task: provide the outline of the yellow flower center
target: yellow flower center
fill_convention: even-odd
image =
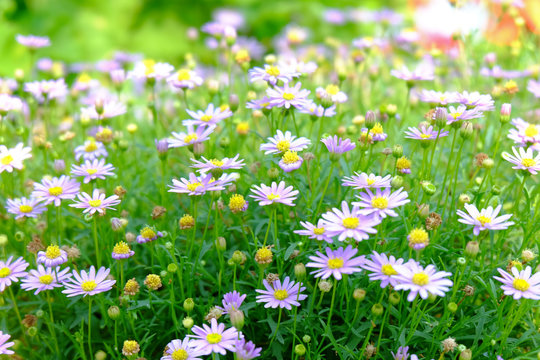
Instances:
[[[176,349],[171,355],[172,360],[184,360],[188,359],[189,355],[186,350],[182,349]]]
[[[453,118],[455,120],[463,114],[463,112],[453,112],[455,113],[450,113],[450,114]]]
[[[214,165],[215,166],[216,166],[220,167],[224,165],[224,162],[220,160],[215,159],[211,159],[213,160],[210,160],[210,163]]]
[[[534,137],[539,134],[539,132],[537,126],[533,124],[530,124],[525,130],[524,132],[526,137]]]
[[[7,155],[3,157],[0,162],[1,162],[2,165],[8,165],[14,160],[12,156],[11,155]]]
[[[431,136],[431,134],[422,134],[419,136],[423,139],[429,139]]]
[[[374,184],[376,180],[375,179],[371,179],[369,177],[366,181],[367,185],[371,185],[370,186]]]
[[[358,227],[359,223],[359,219],[355,217],[350,217],[343,219],[342,223],[345,228],[350,229],[354,229]]]
[[[85,152],[92,152],[96,151],[98,147],[97,146],[96,142],[92,141],[90,142],[88,142],[85,147]]]
[[[288,150],[289,150],[291,144],[290,143],[288,140],[281,140],[276,144],[276,148],[281,152],[285,152]]]
[[[184,141],[186,143],[192,143],[190,142],[195,141],[199,138],[198,137],[194,132],[193,134],[189,134],[185,136]]]
[[[97,169],[87,169],[86,171],[89,175],[93,175],[93,174],[97,173]]]
[[[119,254],[128,254],[130,251],[130,249],[127,243],[122,241],[121,241],[114,246],[113,251],[114,253]]]
[[[294,99],[295,97],[295,95],[294,94],[285,92],[284,94],[283,92],[283,99],[288,100],[289,100],[289,101]]]
[[[149,227],[144,227],[140,232],[141,236],[147,239],[151,239],[155,237],[156,235],[155,231]]]
[[[53,187],[49,188],[49,194],[53,196],[58,196],[62,194],[63,192],[63,188],[59,186],[55,187]]]
[[[87,73],[83,73],[78,77],[77,82],[82,83],[89,83],[92,79]]]
[[[516,290],[523,291],[527,291],[530,287],[530,285],[526,280],[522,279],[515,279],[513,282],[513,286]]]
[[[427,285],[429,282],[429,277],[426,273],[422,272],[413,275],[412,282],[417,285],[422,286]]]
[[[371,128],[370,133],[377,134],[383,134],[384,131],[382,125],[380,123],[376,123],[372,129]]]
[[[386,264],[382,266],[381,270],[383,274],[388,276],[397,275],[398,273],[393,267],[391,264]]]
[[[89,292],[93,290],[97,287],[97,283],[95,281],[91,280],[88,280],[81,283],[81,285],[82,291]]]
[[[151,74],[155,71],[155,67],[156,63],[154,60],[150,59],[147,59],[143,61],[143,63],[145,67],[145,75],[147,76]]]
[[[178,81],[187,81],[191,79],[191,75],[189,70],[183,69],[178,71],[177,76]]]
[[[10,275],[11,273],[11,272],[10,268],[6,267],[0,269],[0,278],[4,278]]]
[[[47,285],[51,284],[53,282],[53,278],[52,276],[47,274],[47,275],[40,276],[39,279],[40,283]]]
[[[237,52],[235,55],[235,60],[240,63],[250,61],[250,56],[249,52],[245,49],[242,49],[238,51]]]
[[[405,157],[400,157],[396,162],[396,168],[401,170],[405,169],[409,169],[411,166],[411,161]]]
[[[337,95],[340,90],[338,86],[336,85],[331,84],[327,86],[326,89],[325,89],[328,94],[333,95]]]
[[[344,262],[343,258],[332,258],[334,259],[329,259],[327,264],[330,269],[338,269],[343,267],[344,263]]]
[[[532,167],[536,165],[536,161],[534,159],[530,158],[523,158],[521,161],[522,165],[526,167]]]
[[[409,242],[415,244],[422,244],[426,243],[429,239],[429,235],[428,234],[425,230],[420,228],[417,228],[412,230],[409,234]]]
[[[278,67],[275,66],[271,66],[266,69],[266,73],[271,76],[278,76],[280,75],[280,71]]]
[[[99,207],[102,203],[102,201],[98,199],[94,200],[91,200],[87,203],[92,207]]]
[[[292,151],[288,151],[283,155],[282,159],[285,164],[292,164],[298,162],[300,159],[296,152]]]
[[[289,295],[287,291],[285,290],[275,290],[274,294],[274,298],[278,300],[282,300],[286,299]]]
[[[268,195],[267,194],[267,199],[270,200],[279,199],[280,197],[280,195],[272,193]]]
[[[325,228],[321,227],[322,228],[315,228],[313,229],[313,233],[317,235],[321,235],[325,233]]]
[[[201,116],[200,120],[206,122],[207,122],[211,120],[212,120],[213,116],[211,115],[204,115],[202,116]]]
[[[388,200],[384,197],[376,197],[372,199],[371,204],[374,208],[383,209],[387,208],[388,206]]]
[[[189,191],[193,192],[197,190],[198,188],[202,186],[203,185],[199,182],[194,182],[196,183],[191,183],[186,186]]]
[[[23,205],[19,206],[19,211],[22,213],[30,213],[33,209],[33,207],[29,205]]]
[[[477,219],[481,224],[483,226],[487,223],[491,223],[491,219],[492,220],[490,217],[486,217],[486,216],[481,215],[477,217]]]
[[[209,344],[216,344],[220,342],[222,338],[222,335],[215,333],[211,333],[206,336],[206,340],[207,340]]]
[[[55,259],[61,256],[61,252],[60,248],[56,245],[51,245],[47,247],[46,252],[45,254],[48,259]]]
[[[232,196],[229,203],[229,208],[233,211],[241,211],[245,205],[247,203],[246,202],[243,196],[238,194],[236,194]]]

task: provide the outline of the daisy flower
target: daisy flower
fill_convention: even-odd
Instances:
[[[37,48],[47,47],[51,45],[50,39],[49,38],[45,36],[25,35],[18,34],[16,37],[16,41],[20,44],[27,47],[32,50],[39,49]]]
[[[415,250],[421,250],[425,248],[425,247],[429,245],[429,235],[427,231],[420,227],[416,228],[413,228],[409,233],[407,237],[409,247],[410,247]]]
[[[268,142],[260,145],[260,151],[265,151],[265,154],[273,154],[284,153],[287,151],[295,151],[297,152],[305,149],[312,143],[309,139],[302,137],[297,139],[295,135],[294,137],[289,130],[284,133],[280,130],[277,130],[277,134],[273,137],[267,138]]]
[[[531,175],[536,175],[539,170],[540,172],[540,153],[534,156],[534,152],[530,147],[526,150],[519,148],[519,152],[516,148],[512,147],[513,155],[509,154],[508,152],[504,152],[501,154],[504,159],[514,164],[513,169],[520,170],[528,171]]]
[[[199,86],[203,85],[203,79],[195,71],[187,69],[180,69],[174,74],[167,78],[167,82],[175,88],[188,89],[192,89]]]
[[[87,192],[83,192],[77,195],[78,200],[74,204],[70,204],[71,207],[84,209],[82,213],[92,215],[97,212],[102,215],[105,213],[106,209],[117,210],[112,207],[120,203],[119,197],[116,194],[106,198],[105,194],[100,192],[98,189],[94,189],[91,197]]]
[[[226,355],[227,350],[233,352],[235,343],[239,336],[237,329],[233,327],[226,329],[224,324],[219,324],[215,318],[212,318],[210,326],[203,324],[202,327],[195,326],[191,329],[194,335],[188,335],[192,340],[193,345],[204,355],[208,355],[212,353],[218,353],[222,355]]]
[[[358,190],[364,189],[375,188],[386,188],[391,186],[391,182],[392,178],[391,175],[386,175],[385,177],[379,176],[374,174],[360,173],[355,172],[353,176],[348,177],[344,177],[342,184],[344,186],[351,186]]]
[[[134,69],[130,72],[129,77],[137,79],[152,79],[159,80],[167,78],[171,73],[174,69],[174,67],[167,63],[156,63],[153,59],[148,59],[139,62],[135,64]]]
[[[399,283],[395,276],[398,275],[396,268],[404,264],[404,259],[397,259],[393,256],[388,257],[385,253],[380,254],[375,251],[374,250],[369,259],[365,259],[364,263],[361,265],[365,270],[370,271],[369,276],[370,281],[375,281],[380,280],[381,282],[380,287],[384,288],[390,284],[393,288]]]
[[[136,238],[136,241],[140,244],[141,244],[153,241],[164,236],[164,235],[161,231],[157,231],[152,227],[146,226],[141,229],[139,234]]]
[[[411,302],[415,299],[418,293],[423,300],[428,299],[428,293],[443,297],[453,284],[453,282],[446,278],[452,275],[451,273],[442,271],[437,271],[434,265],[429,265],[424,268],[418,263],[414,261],[409,262],[396,268],[398,275],[394,275],[399,283],[394,288],[397,290],[410,290],[407,300]]]
[[[261,81],[266,81],[271,85],[275,86],[278,81],[282,81],[283,83],[287,83],[291,81],[294,77],[300,76],[300,73],[292,70],[291,68],[278,65],[271,65],[265,64],[264,68],[256,67],[248,71],[249,78],[250,82]]]
[[[517,144],[521,146],[526,146],[530,145],[533,150],[540,150],[539,146],[540,140],[540,125],[532,124],[525,121],[520,118],[515,118],[517,119],[512,119],[511,123],[517,128],[515,129],[510,129],[507,137],[512,140]]]
[[[192,145],[203,142],[209,139],[209,135],[212,134],[216,127],[215,125],[206,126],[204,125],[198,126],[196,130],[192,124],[186,126],[187,128],[187,132],[182,132],[178,133],[172,132],[173,139],[168,139],[169,143],[169,148],[174,148]]]
[[[270,104],[270,100],[267,96],[264,97],[260,99],[255,99],[250,101],[246,103],[246,108],[256,110],[267,109],[271,109],[272,107]]]
[[[204,125],[208,126],[217,124],[223,120],[233,116],[232,112],[227,106],[223,109],[219,107],[215,108],[213,104],[209,104],[205,111],[199,110],[196,112],[186,109],[186,111],[192,118],[187,120],[182,121],[184,126],[191,125]]]
[[[532,272],[532,268],[528,266],[523,270],[519,271],[516,267],[512,267],[511,274],[499,268],[497,269],[502,277],[494,276],[494,278],[502,283],[501,289],[504,290],[504,295],[511,296],[516,300],[523,298],[536,300],[540,300],[540,273],[536,273],[531,276]]]
[[[94,266],[91,266],[89,272],[81,269],[80,274],[75,270],[73,270],[72,275],[73,276],[69,281],[64,284],[66,289],[62,291],[67,297],[71,297],[79,295],[83,295],[83,297],[96,295],[97,294],[111,290],[116,281],[117,280],[108,280],[106,279],[110,272],[110,269],[106,269],[105,267],[101,267],[96,274],[96,270]]]
[[[32,193],[32,197],[43,200],[45,205],[52,203],[56,206],[60,206],[62,200],[70,199],[74,199],[80,188],[80,184],[76,180],[72,179],[68,176],[63,175],[59,178],[55,177],[49,180],[44,178],[41,183],[34,183],[34,190]]]
[[[419,100],[423,102],[431,103],[435,104],[444,105],[457,102],[458,92],[442,92],[431,90],[422,90],[419,96]]]
[[[27,198],[7,199],[6,208],[9,213],[16,215],[15,219],[26,217],[37,218],[38,215],[46,211],[47,209],[41,202],[42,200],[31,197]]]
[[[341,280],[343,273],[348,275],[353,273],[362,271],[361,267],[365,260],[365,256],[354,257],[358,250],[353,248],[350,244],[345,248],[338,248],[337,250],[333,250],[328,247],[325,249],[326,255],[316,250],[316,256],[311,256],[308,258],[312,261],[308,263],[304,266],[309,267],[318,268],[314,271],[310,273],[316,277],[320,277],[325,280],[331,276],[338,280]]]
[[[510,214],[499,216],[498,215],[503,205],[499,205],[494,209],[490,206],[486,209],[478,210],[474,204],[465,204],[464,206],[467,211],[467,213],[461,210],[457,210],[457,215],[461,217],[458,221],[465,224],[474,226],[473,232],[477,237],[482,230],[504,230],[515,223],[507,220],[513,216]]]
[[[278,186],[277,182],[273,182],[270,187],[261,183],[261,186],[254,185],[251,191],[255,194],[249,196],[253,198],[258,201],[260,206],[264,206],[269,205],[276,203],[280,203],[289,206],[294,206],[293,200],[296,200],[299,190],[293,190],[292,186],[286,187],[285,181],[281,181]]]
[[[327,88],[319,87],[316,90],[316,95],[318,99],[328,98],[334,103],[342,103],[347,102],[348,98],[346,94],[340,90],[339,86],[332,84],[329,85],[325,87]]]
[[[337,135],[333,136],[329,136],[320,140],[326,146],[327,150],[331,153],[335,153],[340,154],[353,150],[357,145],[349,140],[351,139],[341,139]]]
[[[276,307],[285,308],[290,311],[293,306],[300,306],[299,302],[307,298],[307,296],[300,293],[305,290],[305,287],[300,287],[300,283],[296,283],[290,280],[288,276],[286,276],[282,284],[279,279],[275,280],[271,286],[266,279],[263,280],[263,284],[266,290],[256,289],[257,293],[261,294],[256,297],[256,302],[265,303],[264,307],[267,308],[278,308]]]
[[[60,248],[56,245],[49,245],[45,251],[39,251],[37,255],[37,263],[45,265],[47,267],[55,267],[63,264],[67,262],[68,258],[67,256],[67,252]]]
[[[82,115],[87,117],[91,119],[107,119],[115,117],[126,113],[127,111],[126,105],[118,101],[114,100],[109,100],[101,101],[100,99],[101,104],[95,104],[89,107],[83,108],[81,110]]]
[[[82,158],[85,160],[93,160],[98,158],[102,156],[107,158],[108,153],[103,143],[95,141],[93,138],[89,140],[85,141],[84,145],[79,146],[75,148],[74,153],[75,151],[75,157],[77,161]]]
[[[198,349],[190,338],[186,337],[183,341],[178,339],[173,340],[167,344],[166,349],[164,353],[165,355],[160,358],[160,360],[202,360],[200,356],[204,355],[203,352]]]
[[[80,176],[84,177],[83,182],[88,183],[93,180],[98,179],[104,180],[107,176],[113,176],[115,175],[112,171],[116,169],[113,165],[105,163],[105,159],[95,159],[91,160],[87,160],[80,166],[76,165],[72,165],[71,174],[75,176]]]
[[[16,343],[12,342],[8,342],[9,338],[12,336],[6,333],[5,335],[1,330],[0,332],[0,355],[4,354],[7,355],[11,355],[15,353],[13,352],[14,351],[7,349],[11,347]]]
[[[125,242],[123,241],[119,241],[121,242],[116,243],[111,254],[111,257],[116,260],[119,260],[126,259],[133,256],[135,253],[134,251],[130,249],[129,245]]]
[[[69,273],[70,269],[69,267],[62,270],[58,267],[54,268],[50,267],[45,267],[40,264],[36,270],[34,269],[30,270],[26,277],[21,280],[21,288],[27,291],[36,290],[33,295],[36,295],[45,290],[51,290],[55,288],[62,287],[64,282],[70,279],[72,275]]]
[[[50,101],[56,99],[61,99],[65,97],[68,93],[68,89],[66,84],[63,78],[56,80],[46,80],[30,82],[24,84],[24,90],[32,94],[37,101],[41,102],[46,101]]]
[[[19,170],[23,169],[23,160],[27,159],[32,157],[30,147],[24,147],[23,143],[19,143],[13,148],[9,149],[4,145],[0,145],[0,173],[6,171],[10,173],[15,169]]]
[[[246,297],[246,295],[245,294],[241,294],[237,291],[233,291],[228,293],[224,294],[222,302],[223,306],[223,307],[216,306],[222,311],[222,314],[226,314],[235,308],[237,311],[242,304]]]
[[[404,65],[399,69],[391,70],[390,74],[395,77],[409,82],[415,81],[428,80],[434,80],[434,69],[433,65],[426,62],[422,62],[417,68],[412,71],[408,69],[408,67]]]
[[[417,359],[416,355],[412,354],[412,355],[408,353],[409,348],[408,346],[402,347],[404,346],[400,346],[395,354],[392,352],[391,352],[393,360],[408,360],[409,356],[411,356],[411,360],[413,360]]]
[[[24,270],[30,265],[21,257],[20,257],[12,263],[13,257],[14,256],[10,256],[5,262],[0,259],[0,293],[4,291],[6,287],[10,286],[14,282],[18,282],[18,279],[26,276],[27,274]]]
[[[303,89],[301,91],[301,83],[297,83],[297,84],[291,88],[287,82],[283,87],[276,87],[267,89],[266,93],[270,101],[270,105],[274,107],[283,107],[288,109],[292,106],[300,110],[304,105],[310,92],[309,90]]]
[[[241,169],[245,165],[243,159],[238,160],[240,154],[238,154],[233,158],[223,158],[222,160],[214,159],[209,160],[202,156],[201,155],[202,162],[195,159],[190,159],[194,163],[191,167],[198,169],[199,173],[204,174],[210,171],[221,170],[237,169]]]
[[[23,102],[19,98],[5,93],[0,93],[0,115],[4,116],[10,112],[13,111],[19,112],[23,110]],[[2,84],[2,80],[0,78],[0,88],[3,88],[4,84]]]
[[[336,106],[335,104],[327,108],[325,108],[321,105],[317,105],[312,101],[309,100],[305,103],[303,108],[299,109],[299,112],[302,113],[308,114],[314,117],[320,118],[323,117],[331,117],[336,115]]]
[[[300,230],[294,230],[294,233],[305,236],[307,236],[311,239],[315,239],[321,241],[325,241],[329,243],[333,243],[333,240],[328,234],[325,227],[325,221],[320,218],[316,226],[308,222],[300,221],[300,224],[306,229]]]
[[[457,108],[450,106],[447,112],[447,125],[463,120],[468,120],[482,117],[483,115],[477,108],[471,109],[467,109],[467,105],[459,105]]]
[[[373,141],[383,141],[389,136],[385,133],[381,123],[377,122],[371,130],[369,130],[369,135]],[[367,137],[368,132],[368,128],[363,128],[362,131]]]
[[[420,128],[410,127],[408,129],[405,133],[406,134],[405,138],[407,138],[424,141],[437,139],[437,135],[440,138],[448,136],[449,132],[444,130],[438,131],[434,130],[433,126],[429,126],[427,129],[425,126],[421,126]]]
[[[296,151],[292,151],[288,150],[283,155],[281,159],[278,164],[282,170],[286,172],[290,172],[300,168],[301,165],[303,161],[303,158],[299,156],[298,155]]]
[[[401,188],[392,193],[391,188],[382,189],[378,188],[373,192],[367,188],[365,193],[363,192],[355,196],[361,200],[357,202],[353,202],[353,205],[360,207],[359,213],[363,215],[368,215],[373,214],[381,218],[386,218],[387,216],[396,217],[399,215],[393,209],[410,202],[408,198],[408,193]]]
[[[243,338],[241,339],[237,339],[235,343],[235,356],[237,360],[250,360],[260,356],[262,348],[257,348],[255,344],[251,341],[247,341]]]
[[[168,185],[171,189],[167,192],[180,193],[186,193],[191,196],[194,195],[204,195],[208,191],[214,191],[223,190],[224,186],[220,182],[212,181],[212,174],[203,174],[199,176],[191,172],[188,179],[182,178],[180,180],[172,179],[173,185]]]
[[[536,81],[532,79],[528,81],[527,90],[533,94],[536,98],[540,98],[540,81]]]
[[[458,94],[457,97],[456,102],[460,103],[467,106],[469,108],[473,108],[478,111],[489,111],[494,110],[494,101],[491,96],[492,95],[486,94],[481,94],[478,92],[473,92],[469,93],[467,90],[463,92]]]
[[[325,226],[328,232],[328,236],[338,236],[338,241],[343,241],[348,238],[352,238],[359,242],[369,238],[369,233],[374,234],[378,231],[373,227],[378,225],[381,221],[378,217],[361,215],[358,206],[353,206],[352,210],[349,210],[349,206],[346,201],[343,201],[341,205],[342,209],[334,208],[330,211],[322,215],[325,221]]]

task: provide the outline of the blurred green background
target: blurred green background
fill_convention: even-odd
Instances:
[[[404,1],[352,0],[335,1],[287,0],[270,1],[254,0],[231,0],[227,1],[195,0],[0,0],[0,41],[2,53],[0,60],[0,76],[11,76],[17,67],[26,67],[29,61],[27,51],[15,41],[16,34],[48,35],[51,39],[53,46],[39,51],[39,57],[47,57],[68,62],[93,61],[109,57],[116,49],[143,53],[149,57],[177,64],[187,52],[201,53],[204,49],[204,41],[199,41],[195,44],[186,40],[186,30],[190,27],[200,28],[202,24],[212,19],[213,10],[224,7],[240,9],[246,18],[248,33],[271,47],[271,37],[280,32],[285,25],[291,22],[318,29],[317,34],[345,31],[344,27],[321,29],[321,14],[326,7],[395,7]]]

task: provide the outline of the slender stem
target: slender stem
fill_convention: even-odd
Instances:
[[[282,312],[283,308],[281,306],[279,309],[279,312],[277,324],[275,331],[268,346],[269,350],[277,334],[280,324],[282,316]]]
[[[332,165],[329,172],[327,180],[324,186],[323,192],[322,193],[321,198],[316,209],[316,210],[313,215],[314,217],[315,218],[319,212],[320,209],[324,200],[325,195],[327,191],[328,186],[331,180],[333,171],[335,167],[335,162],[332,162]]]
[[[455,143],[458,131],[457,129],[454,129],[454,134],[452,142],[451,147],[450,153],[448,159],[448,163],[446,167],[445,175],[443,181],[441,190],[441,194],[438,200],[437,204],[437,208],[438,208],[443,197],[445,193],[445,190],[446,182],[450,168],[449,163],[454,151]]]
[[[444,128],[439,128],[437,134],[434,144],[431,154],[430,159],[428,171],[428,178],[431,178],[431,171],[433,162],[434,154],[436,150],[436,149],[440,134],[443,129]]]
[[[96,255],[97,263],[98,267],[102,266],[101,265],[101,255],[100,257],[101,252],[99,246],[98,239],[97,226],[97,222],[96,215],[94,215],[93,218],[93,231],[94,243]]]
[[[54,321],[52,307],[52,301],[50,297],[50,292],[46,291],[47,295],[47,299],[46,300],[48,304],[49,311],[50,323],[49,331],[50,331],[54,341],[56,353],[60,359],[60,352],[57,339],[56,334],[54,327]]]
[[[337,286],[337,279],[334,278],[334,284],[332,293],[331,304],[328,318],[327,323],[327,327],[331,326],[330,325],[333,312],[334,305],[335,299],[336,290]]]
[[[275,206],[271,213],[269,219],[267,230],[265,236],[263,244],[263,247],[267,246],[266,245],[267,240],[269,233],[270,227],[271,229],[272,224],[273,216],[274,218],[276,211],[276,209]]]
[[[89,297],[88,317],[88,346],[90,357],[91,358],[93,358],[92,344],[91,331],[91,319],[92,311],[91,313],[92,305],[92,297]]]

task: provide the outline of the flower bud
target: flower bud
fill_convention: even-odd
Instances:
[[[235,112],[238,108],[239,104],[239,100],[238,95],[234,94],[231,94],[229,97],[229,107],[232,112]]]
[[[422,183],[421,181],[422,189],[426,195],[431,196],[435,194],[437,190],[435,186],[431,182],[425,181],[423,181]]]
[[[176,264],[172,263],[169,263],[167,267],[167,271],[170,273],[174,273],[178,270],[178,266]]]
[[[225,136],[220,139],[219,146],[223,148],[226,148],[230,146],[230,138]]]
[[[310,343],[311,339],[312,338],[308,335],[304,335],[302,339],[303,342],[306,343]]]
[[[225,251],[227,247],[227,243],[225,238],[223,237],[218,237],[215,242],[216,246],[216,248],[220,251]]]
[[[527,262],[533,261],[536,257],[536,254],[530,249],[524,249],[521,254],[521,258],[524,263]]]
[[[107,357],[107,353],[106,353],[102,350],[98,350],[95,354],[94,356],[95,360],[105,360]]]
[[[279,176],[279,170],[276,168],[270,168],[267,172],[268,177],[272,180],[274,180],[278,178]]]
[[[43,310],[37,310],[36,313],[36,317],[41,318],[43,317],[45,313],[44,312]]]
[[[379,303],[372,305],[371,311],[374,316],[378,316],[382,315],[384,311],[384,307]]]
[[[7,235],[3,234],[0,234],[0,247],[2,247],[6,246],[8,242],[8,238]]]
[[[19,242],[23,241],[25,238],[25,234],[23,232],[19,231],[18,230],[15,234],[15,240]]]
[[[466,244],[465,253],[466,255],[473,258],[479,253],[479,243],[475,241],[470,241]]]
[[[241,330],[243,328],[245,320],[244,315],[244,314],[241,310],[235,309],[233,309],[229,311],[229,314],[231,322],[231,323],[237,330]]]
[[[27,333],[30,337],[33,337],[37,335],[38,329],[34,326],[28,328]]]
[[[435,112],[434,119],[435,117],[435,123],[437,127],[441,129],[445,127],[447,122],[447,112],[446,108],[438,107]]]
[[[457,264],[461,266],[465,266],[467,263],[466,259],[463,257],[459,257],[457,260]]]
[[[493,185],[491,189],[491,193],[494,195],[500,195],[502,191],[502,189],[497,185]]]
[[[300,281],[304,279],[306,275],[306,269],[304,264],[303,263],[299,263],[295,265],[294,270],[295,275],[296,279]]]
[[[461,126],[460,129],[460,135],[464,140],[467,139],[471,138],[471,135],[472,137],[474,131],[473,124],[469,121],[464,121]]]
[[[419,205],[417,210],[417,214],[421,219],[425,219],[428,217],[429,213],[429,204],[422,204],[420,205]]]
[[[299,356],[301,356],[305,355],[306,351],[306,349],[304,345],[303,344],[299,344],[295,346],[295,354]]]
[[[332,282],[324,280],[321,280],[318,285],[320,291],[324,293],[326,293],[330,291],[333,285]]]
[[[399,176],[401,175],[395,175],[391,181],[391,187],[395,189],[402,187],[403,183],[403,177]]]
[[[155,139],[155,143],[156,149],[158,153],[160,156],[161,157],[167,154],[168,148],[168,140],[166,139],[161,139],[159,140]]]
[[[507,123],[510,121],[511,109],[511,104],[507,103],[503,103],[505,104],[502,104],[500,112],[500,122],[503,124]]]
[[[65,163],[66,162],[62,159],[58,159],[54,161],[54,168],[56,172],[60,173],[64,171],[66,166]]]
[[[119,318],[121,313],[119,307],[117,306],[110,306],[107,311],[108,316],[113,320],[115,320]]]
[[[401,299],[401,298],[400,294],[396,292],[392,292],[389,296],[389,300],[390,304],[394,305],[394,306],[398,305]]]
[[[192,215],[187,214],[185,214],[178,220],[179,228],[183,230],[187,229],[191,229],[195,224],[195,220]]]
[[[403,156],[403,149],[402,145],[398,144],[397,144],[393,146],[392,151],[392,155],[397,159]]]
[[[462,195],[461,193],[458,199],[460,204],[467,204],[471,202],[471,196],[467,194],[463,193]]]
[[[369,110],[368,110],[365,117],[365,122],[364,124],[367,129],[371,129],[375,126],[376,122],[376,115],[373,111]]]
[[[450,302],[447,306],[447,308],[451,313],[455,313],[458,309],[458,305],[454,302]]]
[[[472,358],[472,351],[469,349],[465,349],[467,350],[462,351],[459,357],[459,360],[471,360]]]
[[[493,168],[494,164],[494,160],[490,158],[486,159],[485,159],[482,164],[482,167],[486,169],[490,169]]]
[[[366,295],[366,291],[364,289],[356,288],[353,292],[353,298],[358,302],[363,301]]]
[[[184,300],[183,306],[185,311],[189,313],[190,312],[193,310],[195,305],[193,300],[192,298],[188,298]]]

